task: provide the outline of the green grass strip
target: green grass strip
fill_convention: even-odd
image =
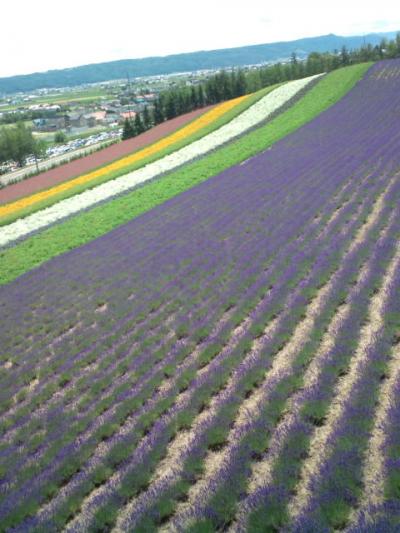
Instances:
[[[83,184],[75,186],[68,190],[37,202],[30,206],[16,211],[5,216],[0,217],[0,226],[7,225],[19,219],[23,218],[61,201],[80,193],[143,167],[148,164],[160,159],[186,146],[218,129],[232,120],[278,86],[279,85],[273,85],[248,96],[241,102],[214,121],[190,135],[147,157],[116,170],[108,172]],[[86,172],[81,175],[89,175],[90,173],[114,163],[127,157],[132,154],[125,154],[124,156],[104,165],[94,168],[90,171]],[[185,128],[200,118],[202,114],[170,134],[173,135]],[[156,144],[163,140],[160,139],[137,150],[137,152]],[[48,187],[34,193],[33,196],[38,193],[53,188]],[[9,205],[19,200],[14,200],[1,206]],[[75,176],[65,182],[75,179],[80,176]]]
[[[0,284],[5,284],[50,259],[67,251],[84,244],[108,232],[171,198],[234,165],[255,155],[311,120],[342,98],[367,71],[372,63],[367,63],[344,68],[330,73],[326,76],[300,100],[291,108],[267,124],[201,159],[157,180],[152,181],[129,193],[75,216],[1,252],[0,253]]]

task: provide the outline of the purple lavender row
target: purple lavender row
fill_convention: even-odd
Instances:
[[[97,361],[99,364],[108,354],[109,358],[113,353],[118,353],[124,345],[128,344],[130,339],[130,335],[136,337],[138,332],[138,328],[134,328],[129,334],[124,333],[118,340],[113,342],[112,348],[108,348],[108,342],[106,337],[105,341],[107,342],[107,347],[103,355],[96,345],[96,349],[99,354]],[[77,371],[81,372],[81,367],[80,362],[82,358],[87,356],[92,357],[89,350],[80,353],[77,357],[71,359],[71,360],[67,361],[68,365],[61,367],[61,371],[57,373],[59,374],[63,371],[68,371],[71,367],[72,362],[74,366],[78,363]],[[41,388],[48,384],[50,378],[46,379],[42,379]],[[121,325],[120,323],[120,330],[125,330],[126,324],[125,319]],[[111,335],[115,338],[118,333],[114,331]],[[150,313],[152,322],[155,322],[153,317],[154,313]],[[141,329],[145,331],[146,325],[147,324],[143,324]],[[13,412],[8,412],[7,416],[13,415]],[[162,321],[164,319],[162,315],[159,316]],[[32,399],[28,397],[26,403]],[[65,350],[65,346],[63,346],[63,351]],[[39,391],[34,392],[40,392],[40,388]],[[188,296],[186,293],[186,297]],[[53,376],[53,380],[55,379]]]
[[[21,455],[20,460],[38,461],[45,450],[40,447],[35,453],[35,455],[31,457],[28,455],[25,456],[21,453],[24,451],[19,448],[15,452]],[[149,354],[145,353],[144,355],[134,360],[134,364],[127,370],[134,371],[138,366],[139,359],[145,360],[149,358]],[[173,350],[166,360],[162,361],[162,365],[159,365],[151,370],[151,375],[155,375],[155,370],[163,365],[168,364],[168,358],[172,360],[173,360],[174,352]],[[96,429],[102,421],[102,417],[96,418],[96,424],[85,432],[90,435],[90,431]],[[55,435],[51,437],[54,441],[54,437],[62,437],[63,431],[63,427],[60,427]],[[50,411],[47,415],[49,420],[52,415],[57,416],[60,410],[56,408],[53,414]],[[142,379],[140,382],[140,386],[135,388],[139,391],[142,390],[145,383]],[[71,417],[67,420],[69,424],[77,423],[76,419],[73,421]],[[182,349],[182,342],[177,344],[177,349]],[[78,420],[85,416],[80,411]],[[105,390],[103,394],[106,395],[113,391]],[[123,401],[124,396],[120,396],[119,400]],[[19,467],[21,468],[23,463],[20,461]],[[5,477],[2,481],[3,483],[7,481]],[[132,394],[133,390],[130,389],[129,393]],[[199,328],[202,324],[198,324]],[[80,437],[82,441],[83,435]],[[96,402],[99,400],[96,397]]]
[[[201,508],[206,514],[210,511],[206,500],[217,490],[224,490],[222,486],[230,480],[226,489],[226,493],[234,494],[233,485],[239,486],[236,480],[240,479],[242,468],[251,461],[251,457],[253,452],[251,448],[241,443],[242,439],[253,432],[256,432],[257,428],[262,427],[264,432],[268,429],[268,422],[256,418],[251,420],[244,426],[237,429],[235,435],[231,437],[232,445],[228,455],[226,459],[221,466],[222,470],[216,471],[209,483],[204,488],[204,495],[196,497],[196,507],[192,509],[192,516],[201,517]],[[352,252],[340,268],[340,275],[334,275],[332,289],[330,290],[331,296],[335,296],[340,283],[346,282],[349,266],[354,267],[354,257],[356,252]],[[286,374],[278,375],[276,379],[266,382],[268,386],[265,390],[267,397],[273,396],[273,389],[279,385],[280,381],[287,378]],[[329,242],[335,256],[334,248],[335,238]],[[323,260],[322,264],[326,269],[326,262],[327,258],[323,256]],[[174,523],[175,526],[183,527],[179,521]],[[329,297],[323,305],[325,306],[329,305]],[[343,241],[343,236],[336,237],[339,241]],[[152,497],[155,499],[156,495],[153,490]],[[198,455],[198,452],[193,451],[193,453]],[[185,515],[187,520],[190,515]],[[138,520],[137,515],[134,520]]]
[[[371,284],[377,281],[376,270],[384,257],[384,250],[390,255],[393,251],[392,244],[394,235],[398,230],[395,217],[391,216],[392,223],[375,246],[372,256],[368,261],[366,271],[351,291],[347,303],[349,311],[338,326],[333,346],[320,353],[317,367],[322,370],[314,380],[315,367],[302,388],[294,397],[292,403],[292,413],[272,437],[271,447],[264,457],[274,456],[271,474],[265,487],[262,486],[247,498],[242,507],[246,511],[240,521],[240,531],[247,529],[246,518],[250,514],[252,521],[260,509],[264,509],[266,513],[260,516],[260,520],[270,514],[271,521],[275,519],[276,523],[285,521],[287,503],[294,485],[298,478],[298,473],[310,436],[315,429],[312,421],[307,418],[308,411],[302,414],[307,403],[324,405],[329,404],[338,371],[337,367],[341,368],[344,363],[340,354],[350,348],[349,339],[356,339],[363,319],[363,314],[367,309]],[[343,279],[353,280],[360,265],[356,263],[348,265]],[[368,259],[370,255],[368,248],[373,242],[370,236],[361,249],[361,257]],[[380,225],[385,224],[393,206],[388,205],[380,220]],[[336,289],[339,296],[347,292],[343,284]]]
[[[65,348],[64,345],[63,348]]]
[[[382,472],[376,471],[379,495],[376,500],[369,498],[360,510],[354,521],[346,531],[350,533],[377,533],[381,531],[395,531],[400,529],[400,500],[398,491],[400,472],[400,461],[399,457],[400,441],[400,378],[398,362],[399,358],[399,347],[400,315],[397,307],[397,312],[393,315],[392,358],[391,365],[392,375],[386,376],[388,383],[388,389],[384,391],[390,396],[381,400],[386,403],[385,417],[378,429],[383,433],[378,452],[382,455],[379,459],[382,463]],[[382,481],[379,475],[383,476]]]
[[[137,358],[134,362],[133,368],[130,369],[133,370],[139,367],[138,366],[139,362],[144,361],[149,358],[149,354],[145,353]],[[36,460],[38,459],[38,455],[36,453],[34,459]],[[51,416],[51,413],[48,413],[47,417]],[[20,451],[22,450],[18,450],[18,453],[22,452]],[[56,409],[55,413],[59,412]],[[141,381],[141,386],[143,383],[141,379]],[[107,391],[105,391],[105,394],[107,394]]]
[[[229,353],[227,354],[226,355],[225,357],[229,357]],[[214,364],[214,366],[215,366],[215,365]],[[215,370],[214,371],[215,373]],[[199,384],[199,383],[198,382],[198,384]]]
[[[310,524],[317,524],[326,527],[342,528],[347,525],[348,515],[355,506],[362,493],[361,470],[365,451],[370,434],[376,403],[377,394],[381,384],[382,370],[387,364],[392,346],[393,334],[391,315],[400,311],[398,293],[400,286],[400,247],[391,265],[393,270],[385,281],[382,310],[382,325],[378,324],[374,325],[376,331],[374,337],[366,348],[364,356],[357,367],[349,396],[345,393],[343,411],[330,432],[327,443],[329,451],[328,457],[324,460],[318,473],[311,482],[312,497],[309,503],[294,523],[292,531],[303,531]],[[389,244],[392,251],[396,241]]]

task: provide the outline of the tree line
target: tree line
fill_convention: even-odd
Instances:
[[[125,121],[123,127],[123,139],[133,137],[160,123],[188,112],[253,92],[274,84],[305,77],[362,62],[400,57],[400,32],[394,40],[383,39],[380,44],[374,46],[367,44],[357,49],[348,50],[344,45],[340,51],[322,53],[316,52],[311,52],[305,60],[299,60],[294,52],[287,63],[279,63],[252,69],[235,69],[231,71],[221,71],[210,77],[205,81],[189,87],[180,87],[161,92],[158,96],[151,111],[146,106],[143,112],[136,114],[134,119]],[[30,129],[21,122],[15,126],[0,129],[0,163],[11,160],[23,165],[30,154],[38,158],[43,151],[43,144],[35,140]]]
[[[300,60],[294,52],[287,63],[279,63],[252,69],[238,69],[230,72],[222,71],[210,77],[206,81],[191,87],[176,88],[160,93],[151,112],[146,108],[142,115],[137,114],[134,121],[126,120],[123,129],[123,140],[139,134],[153,126],[188,112],[253,92],[268,86],[325,72],[329,72],[339,68],[363,62],[400,57],[400,32],[394,40],[382,39],[379,45],[367,44],[356,49],[348,50],[344,45],[340,51],[321,53],[312,51],[305,60]]]
[[[165,121],[206,106],[214,104],[240,96],[247,94],[246,77],[244,70],[240,69],[230,72],[222,71],[212,76],[202,83],[188,87],[176,88],[161,92],[155,102],[151,113],[146,105],[142,114],[137,113],[133,121],[128,119],[124,120],[123,135],[123,140],[139,134],[148,129]]]

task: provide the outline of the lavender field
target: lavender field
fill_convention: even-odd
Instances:
[[[400,60],[378,62],[342,100],[268,150],[228,170],[88,244],[56,258],[0,288],[0,432],[0,531],[25,532],[153,532],[278,532],[400,532]]]

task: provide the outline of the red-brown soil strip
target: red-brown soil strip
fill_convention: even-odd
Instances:
[[[9,185],[0,190],[0,205],[37,192],[91,171],[98,167],[109,163],[134,152],[161,139],[177,130],[211,109],[213,106],[209,106],[185,114],[158,125],[138,136],[112,145],[96,152],[46,171],[37,175],[14,184]]]

